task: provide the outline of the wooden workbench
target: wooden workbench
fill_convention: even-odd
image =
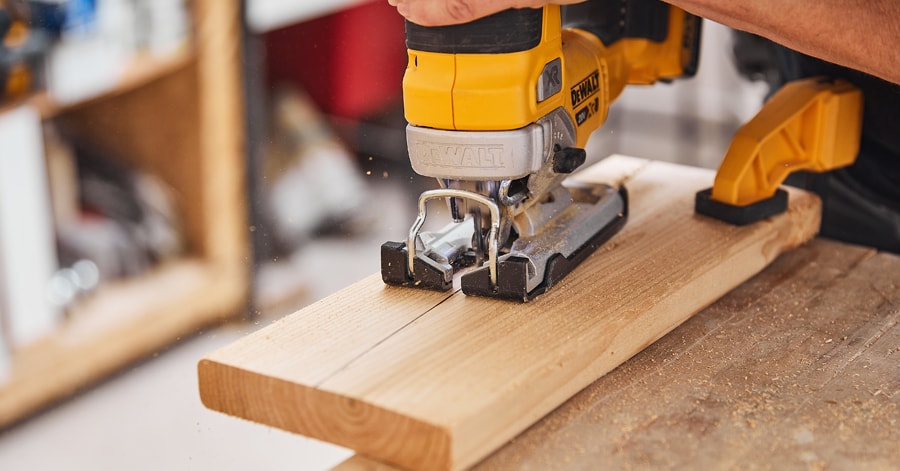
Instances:
[[[542,469],[598,464],[614,468],[634,467],[712,469],[756,468],[763,469],[896,469],[900,462],[900,257],[852,246],[819,240],[782,256],[773,265],[581,393],[481,465],[485,469],[533,468]]]
[[[875,414],[888,422],[881,429],[884,440],[873,448],[883,453],[896,420],[896,371],[877,373],[885,382],[870,388],[835,372],[848,372],[848,358],[861,363],[881,328],[893,329],[897,316],[897,258],[862,249],[817,242],[783,259],[765,274],[742,286],[783,253],[811,239],[818,226],[818,198],[792,188],[789,211],[755,225],[736,227],[693,214],[693,194],[712,181],[712,171],[619,157],[607,159],[576,176],[583,181],[627,182],[633,211],[626,228],[549,293],[526,305],[464,296],[459,292],[435,293],[386,286],[374,275],[205,357],[198,366],[200,393],[204,404],[211,409],[343,445],[383,461],[414,469],[464,469],[478,464],[541,469],[581,457],[585,466],[598,462],[621,466],[712,464],[730,467],[747,459],[783,459],[799,445],[825,443],[829,452],[839,449],[820,429],[818,413]],[[739,286],[676,337],[670,336],[607,378],[600,378]],[[831,425],[838,438],[858,424],[838,417]],[[900,358],[896,343],[867,353]],[[826,409],[814,394],[835,383],[840,391],[823,399]],[[866,393],[885,404],[883,411],[863,402]],[[559,410],[521,437],[516,436],[562,405]],[[825,455],[813,453],[800,457],[815,465]],[[858,269],[879,277],[857,279]],[[779,421],[797,414],[784,428]]]
[[[898,469],[900,459],[900,257],[860,247],[818,239],[778,258],[771,266],[575,396],[475,467],[480,470],[543,469]],[[357,456],[337,467],[341,471],[393,469]]]

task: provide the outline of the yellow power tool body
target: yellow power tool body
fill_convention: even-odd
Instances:
[[[438,179],[442,188],[423,193],[419,200],[419,214],[404,242],[388,242],[382,246],[382,278],[389,284],[444,290],[452,288],[454,272],[472,266],[461,278],[462,291],[469,294],[526,301],[548,289],[621,228],[628,214],[625,188],[568,183],[564,179],[587,160],[584,148],[591,133],[604,123],[610,105],[628,84],[646,84],[693,75],[699,52],[700,19],[657,0],[592,0],[580,5],[508,10],[464,25],[427,28],[407,22],[409,61],[403,84],[409,158],[416,173]],[[448,201],[452,222],[438,231],[422,232],[428,202],[437,199]]]

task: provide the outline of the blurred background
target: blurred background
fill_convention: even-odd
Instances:
[[[406,59],[403,21],[385,0],[0,0],[0,469],[329,469],[350,455],[349,451],[205,410],[197,393],[196,364],[204,355],[379,270],[379,245],[406,237],[418,195],[435,184],[411,172],[406,155],[401,85]],[[771,63],[766,43],[705,22],[699,73],[695,79],[628,90],[612,107],[608,122],[591,139],[587,156],[592,163],[614,153],[716,168],[735,130],[756,112],[769,90]]]

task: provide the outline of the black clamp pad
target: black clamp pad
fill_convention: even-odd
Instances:
[[[387,284],[404,286],[414,284],[414,280],[408,277],[406,244],[401,242],[385,242],[381,248],[381,271],[383,282]]]
[[[407,268],[408,264],[406,243],[400,242],[386,242],[381,247],[381,273],[383,282],[390,285],[420,288],[441,291],[452,289],[452,280],[446,280],[442,271],[418,258],[414,261],[415,277],[410,277]]]
[[[786,191],[780,189],[771,197],[746,206],[737,206],[717,201],[711,198],[712,188],[697,192],[695,200],[695,213],[714,218],[734,225],[741,226],[751,224],[766,218],[782,213],[787,209],[788,195]]]

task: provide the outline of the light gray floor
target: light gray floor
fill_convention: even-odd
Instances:
[[[202,408],[197,394],[196,363],[204,354],[242,336],[250,328],[237,326],[225,326],[178,345],[0,436],[0,470],[186,470],[193,469],[230,470],[327,469],[345,458],[350,452],[275,429],[227,417]]]
[[[202,333],[168,349],[44,413],[0,434],[0,470],[227,470],[326,470],[349,456],[350,451],[206,410],[200,403],[197,391],[196,364],[202,356],[273,320],[263,318],[254,325],[232,323]],[[758,89],[740,91],[738,85],[722,85],[731,79],[714,76],[699,89],[697,85],[669,90],[668,106],[653,95],[641,92],[622,100],[631,106],[616,106],[608,124],[593,136],[589,150],[592,161],[614,152],[714,168],[724,153],[732,132],[762,95]],[[379,245],[386,240],[401,240],[410,226],[417,185],[411,192],[408,178],[398,174],[384,179],[380,170],[370,175],[372,212],[378,216],[369,233],[354,238],[330,238],[313,241],[288,264],[262,278],[264,283],[284,277],[297,277],[305,282],[310,292],[304,300],[286,308],[290,312],[379,270]],[[672,109],[681,117],[671,119]]]

